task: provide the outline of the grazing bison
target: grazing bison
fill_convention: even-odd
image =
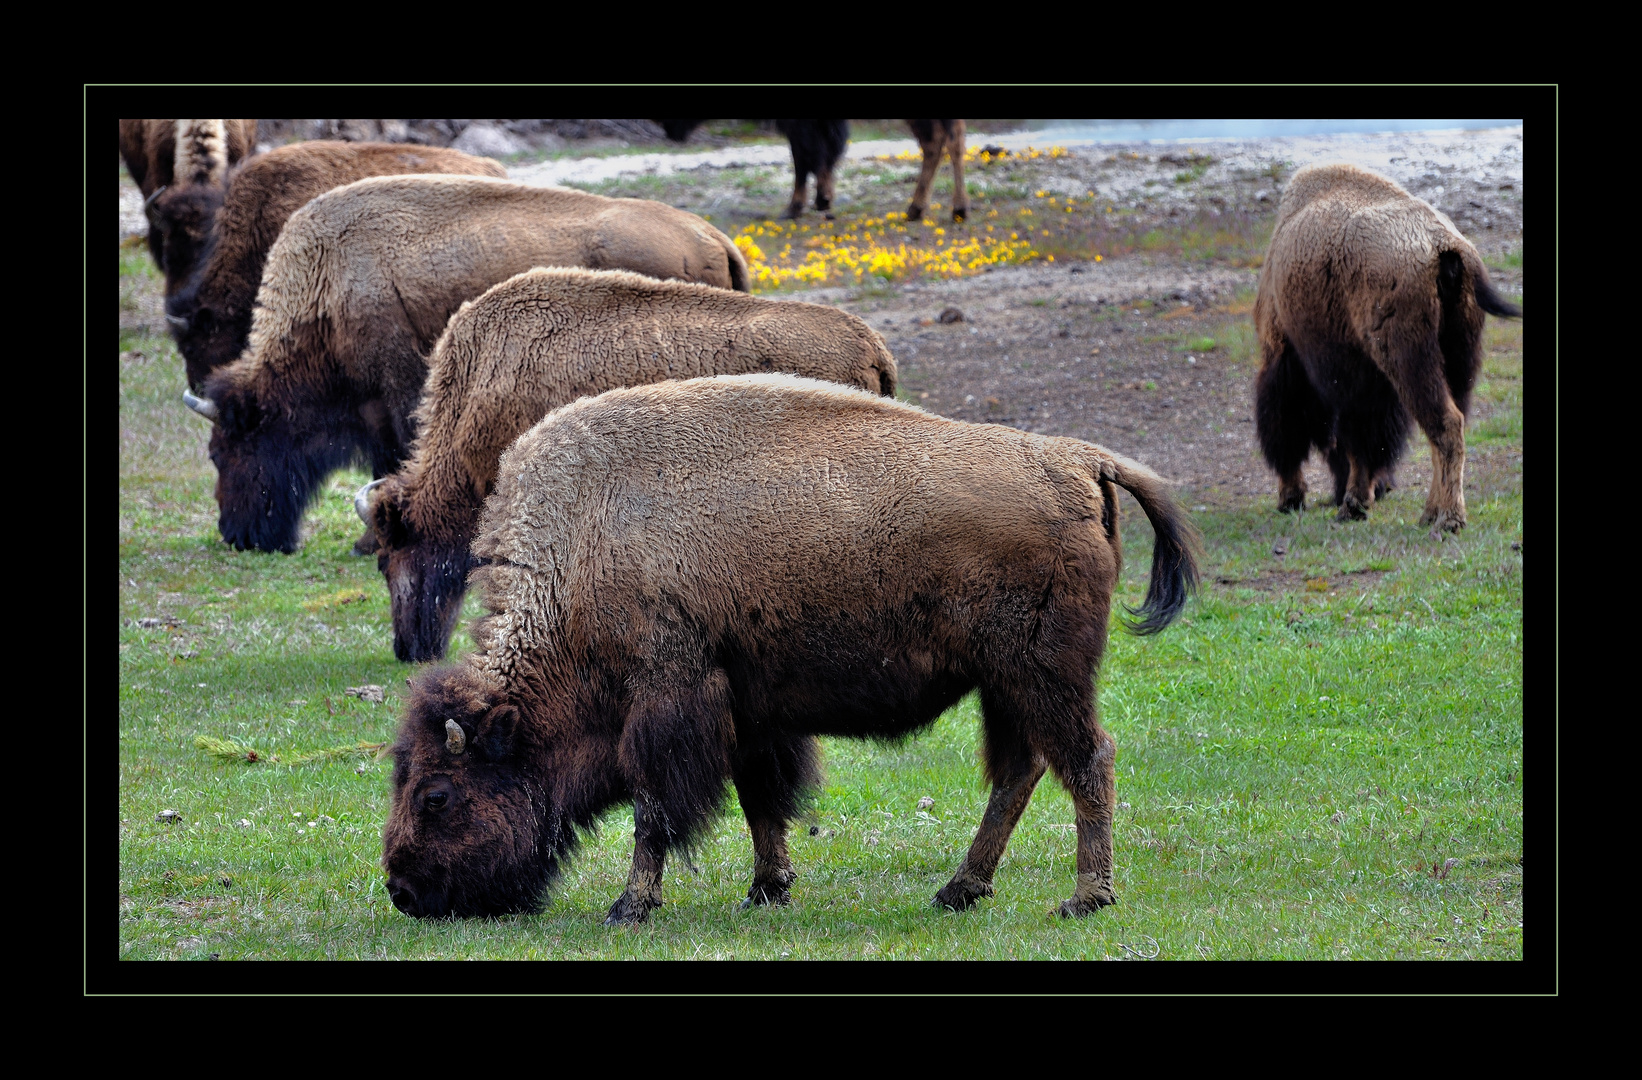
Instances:
[[[253,306],[267,255],[289,216],[316,196],[358,180],[376,176],[427,173],[462,174],[506,178],[506,170],[495,161],[448,149],[381,143],[310,141],[273,150],[252,159],[233,171],[194,274],[166,299],[166,314],[184,361],[189,386],[197,391],[212,370],[237,358],[248,344]]]
[[[253,153],[256,129],[255,119],[120,119],[119,124],[120,153],[130,175],[145,197],[144,208],[149,224],[148,246],[156,263],[166,275],[166,291],[169,296],[195,264],[218,207],[229,168]]]
[[[422,175],[369,178],[321,195],[293,214],[269,253],[246,354],[208,377],[202,399],[185,392],[184,402],[213,421],[210,454],[217,468],[220,535],[234,547],[290,552],[297,546],[301,513],[325,476],[353,460],[364,459],[379,477],[396,470],[411,444],[429,352],[460,303],[523,271],[542,264],[620,268],[726,287],[746,282],[745,262],[727,237],[694,215],[648,200],[608,198],[568,189],[525,186],[482,177]],[[366,537],[357,550],[374,550],[374,539]]]
[[[474,627],[478,652],[415,679],[394,748],[393,805],[384,830],[384,866],[393,903],[416,917],[532,911],[577,838],[611,804],[634,802],[635,846],[631,877],[606,922],[641,922],[660,902],[664,856],[697,842],[733,781],[753,837],[754,871],[747,904],[786,903],[794,877],[784,833],[819,774],[817,734],[892,739],[924,728],[971,689],[980,689],[991,799],[971,849],[934,903],[960,910],[986,895],[1009,836],[1047,766],[1071,792],[1077,819],[1076,889],[1060,913],[1081,916],[1113,902],[1114,743],[1097,722],[1093,686],[1120,566],[1116,484],[1134,493],[1156,530],[1152,572],[1138,632],[1158,632],[1175,617],[1196,581],[1192,528],[1147,468],[1086,442],[950,420],[856,390],[791,376],[753,375],[661,383],[586,398],[553,412],[505,453],[472,550],[489,564],[474,572],[491,614]]]
[[[830,221],[836,216],[830,211],[835,189],[835,172],[849,141],[848,120],[780,119],[775,122],[779,131],[789,139],[795,170],[794,192],[784,216],[796,220],[803,212],[809,175],[816,178],[815,208]],[[961,119],[908,119],[908,123],[923,152],[922,167],[907,214],[908,220],[919,220],[927,209],[929,192],[943,153],[949,155],[954,173],[953,221],[965,221],[969,207],[963,173],[965,122]],[[671,140],[683,142],[702,121],[697,119],[666,119],[657,121]]]
[[[496,286],[453,316],[434,349],[417,419],[418,437],[414,452],[397,474],[366,486],[355,505],[378,539],[377,557],[391,596],[395,655],[403,662],[441,658],[460,609],[471,564],[469,551],[484,498],[493,487],[500,455],[514,440],[558,406],[614,388],[718,374],[784,372],[837,382],[893,396],[897,365],[879,335],[858,318],[835,308],[805,303],[772,301],[699,285],[660,281],[625,272],[535,269]]]
[[[1420,523],[1457,531],[1466,521],[1463,487],[1465,413],[1482,360],[1484,313],[1516,317],[1522,312],[1494,292],[1479,254],[1447,217],[1384,177],[1348,163],[1306,167],[1295,174],[1281,202],[1272,241],[1261,272],[1254,315],[1263,361],[1256,382],[1256,425],[1264,457],[1279,476],[1279,510],[1301,510],[1306,490],[1301,468],[1313,445],[1326,455],[1334,477],[1339,520],[1360,519],[1393,482],[1393,470],[1405,446],[1410,415],[1432,442],[1433,479]]]

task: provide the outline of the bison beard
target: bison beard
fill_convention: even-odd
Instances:
[[[857,391],[781,376],[740,376],[660,384],[583,399],[548,416],[506,454],[474,550],[490,616],[474,627],[481,652],[416,678],[394,748],[393,808],[384,830],[384,866],[395,905],[415,917],[530,911],[576,840],[611,804],[634,803],[635,847],[629,882],[606,922],[638,923],[661,904],[664,858],[697,842],[734,782],[754,843],[754,870],[746,904],[787,903],[794,876],[784,835],[820,776],[817,734],[895,740],[924,728],[971,689],[980,691],[991,798],[972,847],[934,903],[961,910],[987,895],[1010,834],[1046,769],[1072,793],[1078,824],[1076,889],[1060,913],[1080,917],[1114,901],[1111,836],[1116,748],[1095,717],[1093,688],[1120,563],[1114,484],[1134,493],[1156,532],[1151,577],[1137,632],[1153,633],[1170,623],[1195,585],[1194,533],[1149,470],[1089,444],[946,420]]]

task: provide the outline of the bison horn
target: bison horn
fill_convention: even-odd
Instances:
[[[382,478],[371,481],[359,489],[354,498],[354,507],[359,517],[365,524],[370,525],[371,521],[369,514],[369,495],[371,491],[385,482],[386,478]]]
[[[452,719],[447,719],[444,724],[447,735],[446,750],[454,756],[464,753],[466,740],[464,731],[458,723]]]
[[[185,390],[183,397],[184,402],[190,409],[214,422],[218,419],[218,410],[216,404],[209,399],[197,397],[189,391]]]
[[[155,200],[167,189],[168,185],[162,185],[150,194],[145,200],[143,204],[143,209],[146,214],[150,209]]]
[[[190,322],[189,318],[176,316],[168,313],[165,316],[168,323],[175,329],[179,331],[185,332],[189,329]]]

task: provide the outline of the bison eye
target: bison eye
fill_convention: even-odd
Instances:
[[[448,793],[441,791],[436,791],[427,795],[425,799],[425,804],[428,809],[436,811],[444,809],[448,801]]]

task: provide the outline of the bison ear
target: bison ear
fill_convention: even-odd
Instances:
[[[507,703],[493,707],[478,723],[477,739],[483,744],[487,756],[493,759],[505,758],[511,753],[519,715],[516,706]]]

